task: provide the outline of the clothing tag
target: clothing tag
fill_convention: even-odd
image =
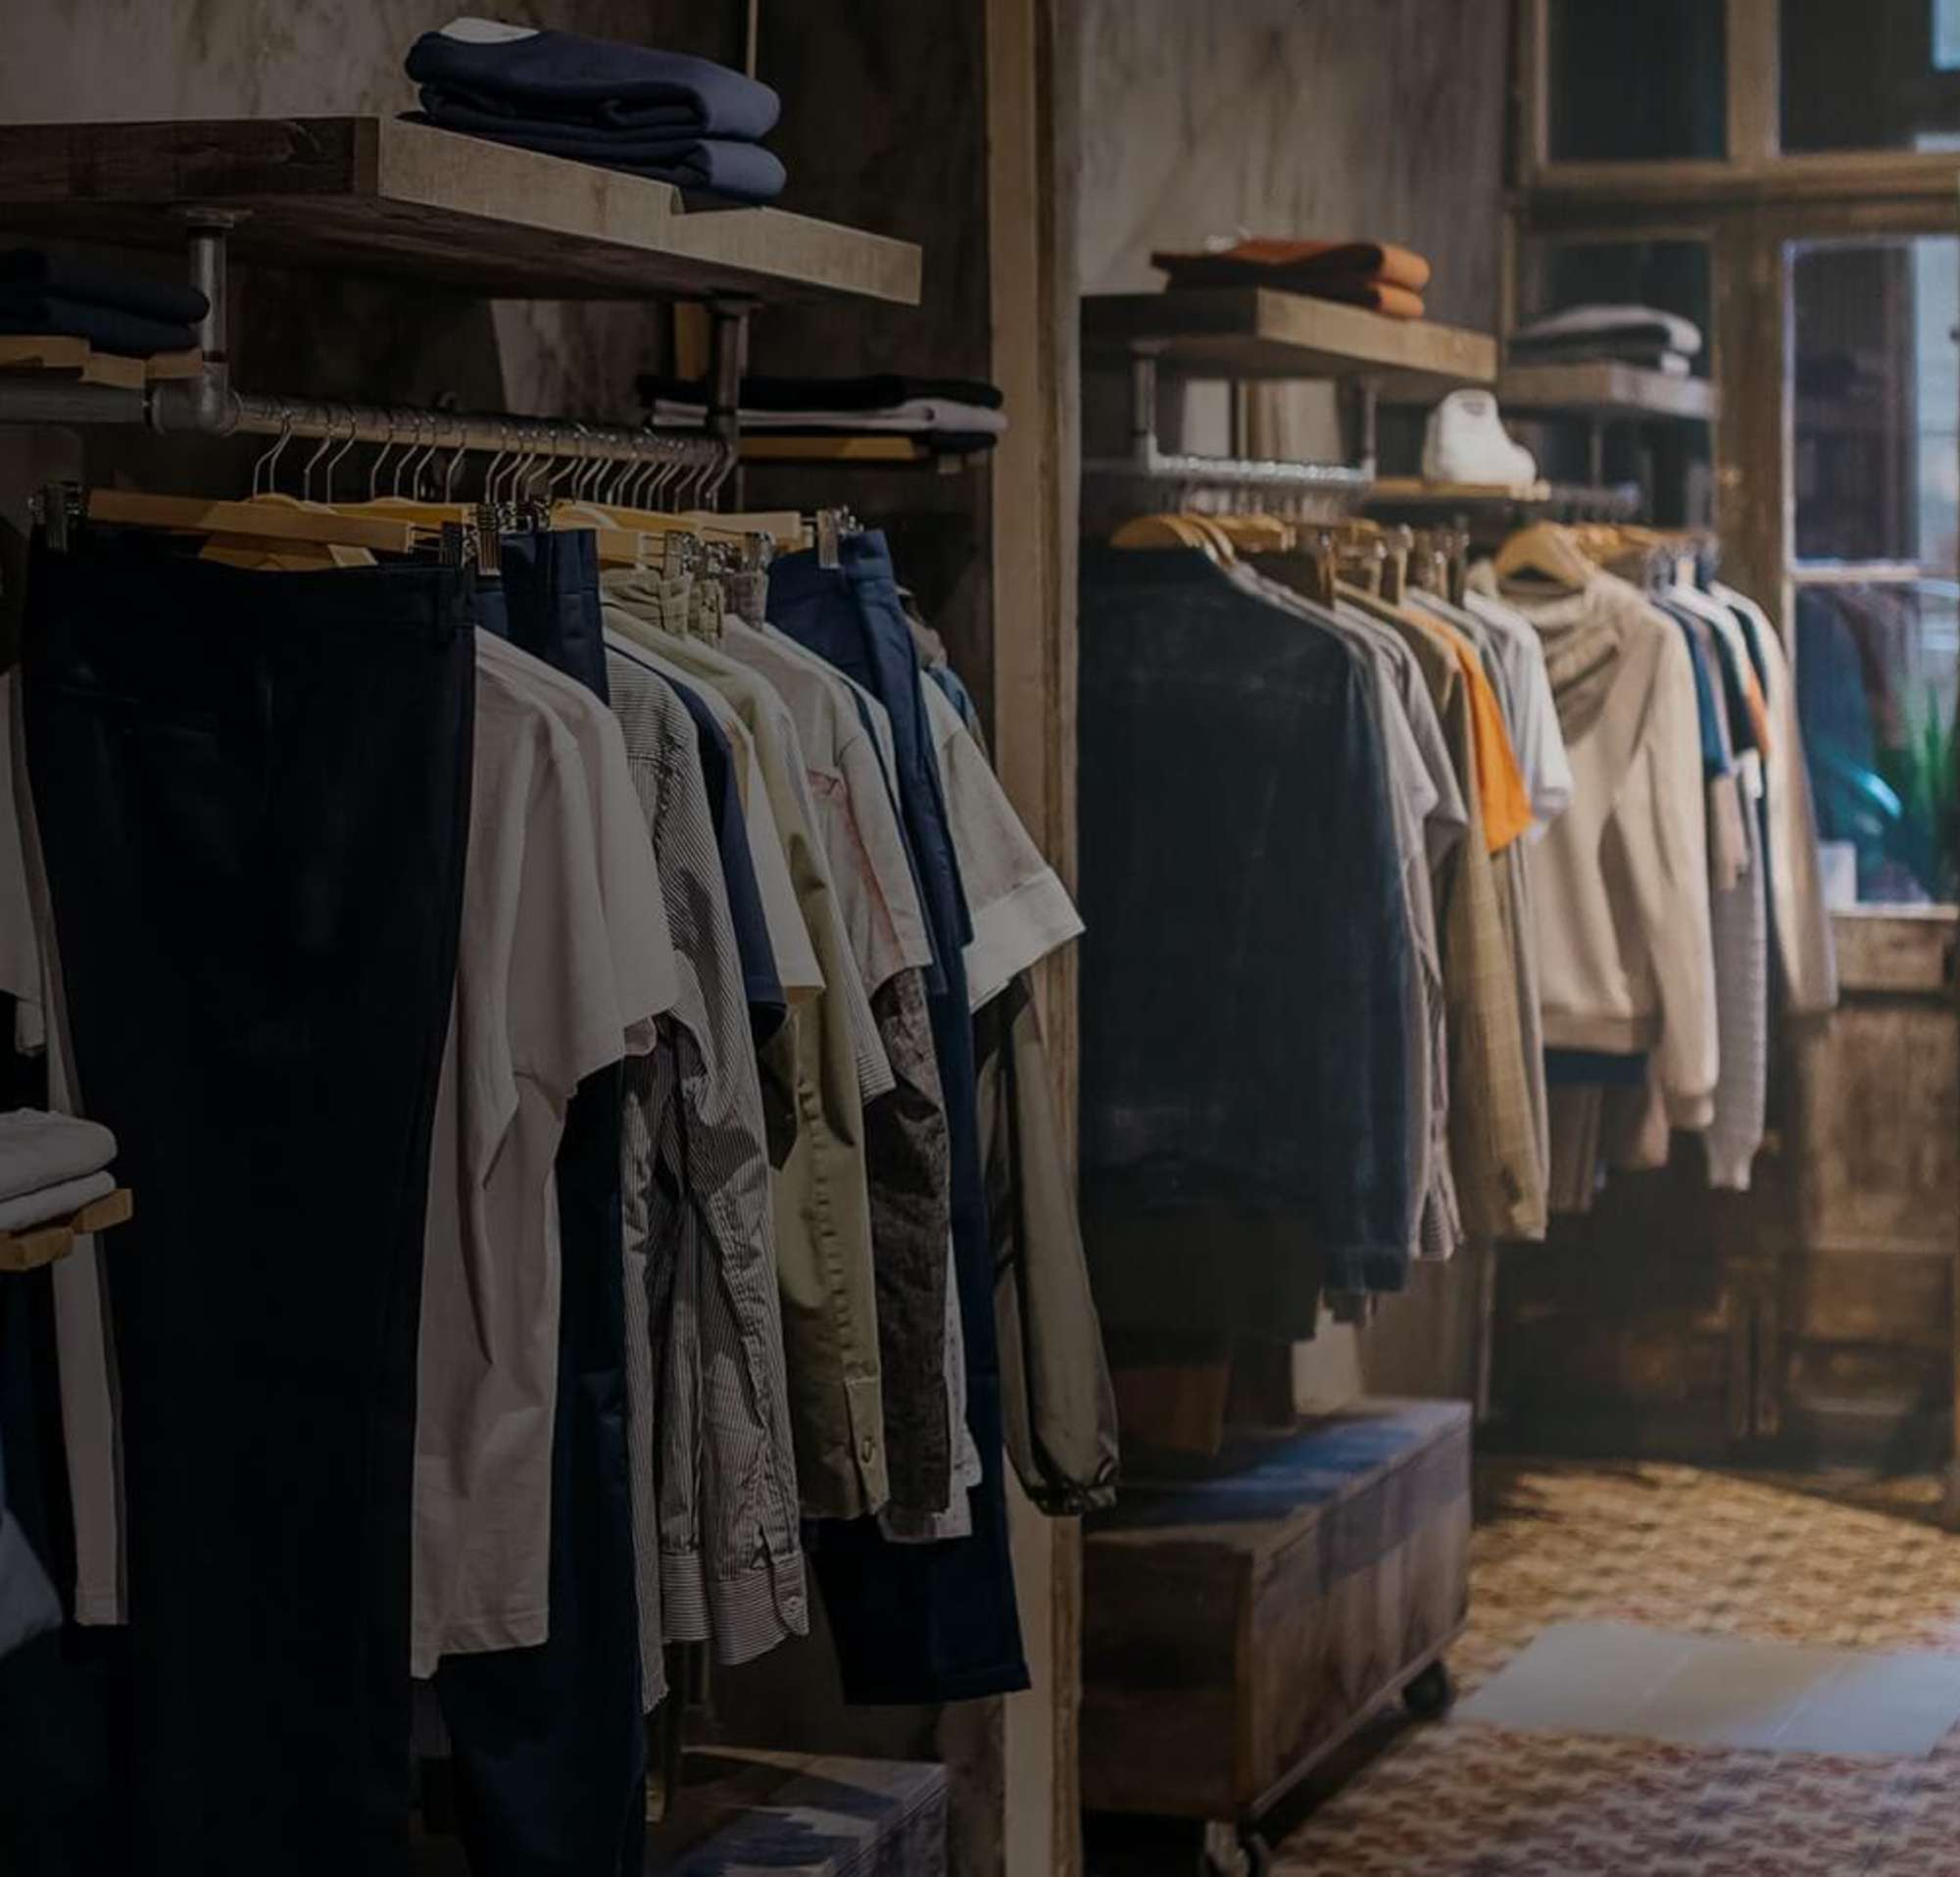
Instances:
[[[442,36],[467,43],[480,44],[497,44],[516,41],[538,35],[538,29],[470,16],[459,16],[439,29]]]
[[[820,510],[816,517],[818,566],[825,570],[837,570],[841,566],[840,534],[836,511]]]

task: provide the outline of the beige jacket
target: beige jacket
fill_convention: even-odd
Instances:
[[[1675,1127],[1701,1128],[1710,1122],[1719,1065],[1701,751],[1692,667],[1679,626],[1650,607],[1637,588],[1602,571],[1578,594],[1548,599],[1506,589],[1503,598],[1554,638],[1596,627],[1620,647],[1607,689],[1567,732],[1574,782],[1571,808],[1548,832],[1534,858],[1546,1047],[1652,1055],[1654,1075]],[[1568,699],[1554,687],[1563,721]]]

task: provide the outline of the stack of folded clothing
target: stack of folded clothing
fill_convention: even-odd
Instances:
[[[140,357],[191,349],[198,343],[194,328],[210,310],[206,295],[192,286],[166,284],[126,271],[68,260],[36,250],[19,249],[0,253],[0,333],[78,336],[105,353]]]
[[[1152,264],[1166,273],[1170,288],[1259,286],[1350,304],[1397,318],[1416,321],[1425,315],[1422,293],[1432,277],[1428,260],[1408,249],[1381,242],[1250,238],[1228,243],[1214,243],[1196,253],[1154,252]]]
[[[779,197],[787,177],[782,162],[759,142],[776,124],[781,102],[771,87],[699,57],[463,17],[416,40],[405,66],[419,86],[422,110],[409,119],[536,151],[652,177],[734,203],[764,203]]]
[[[745,431],[797,435],[899,434],[915,438],[937,455],[968,455],[992,449],[1007,426],[1000,388],[987,382],[878,374],[845,378],[744,377],[740,393],[740,424]],[[656,426],[698,428],[707,420],[708,392],[702,383],[646,375],[638,383]]]
[[[1513,334],[1508,354],[1513,364],[1541,364],[1607,361],[1637,365],[1677,376],[1688,376],[1702,346],[1702,333],[1692,321],[1662,310],[1639,305],[1589,304],[1568,309],[1534,321]]]
[[[107,1128],[90,1121],[30,1110],[0,1112],[0,1231],[21,1232],[53,1220],[66,1219],[115,1189],[115,1176],[109,1169],[118,1152],[115,1137]]]

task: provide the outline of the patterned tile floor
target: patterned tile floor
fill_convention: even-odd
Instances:
[[[1925,1761],[1712,1752],[1616,1739],[1536,1735],[1455,1720],[1391,1732],[1369,1761],[1324,1796],[1281,1847],[1277,1869],[1298,1877],[1960,1877],[1960,1729]],[[1653,1463],[1616,1467],[1488,1461],[1481,1469],[1471,1625],[1450,1658],[1466,1693],[1499,1668],[1546,1624],[1588,1616],[1848,1647],[1960,1650],[1960,1540],[1936,1528],[1936,1482],[1840,1489],[1826,1481],[1748,1478]]]

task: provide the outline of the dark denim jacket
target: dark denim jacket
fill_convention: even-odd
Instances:
[[[1088,926],[1082,965],[1084,1203],[1090,1211],[1153,1216],[1221,1207],[1298,1220],[1330,1288],[1400,1288],[1408,1256],[1406,936],[1382,738],[1365,674],[1343,642],[1239,589],[1199,552],[1085,551],[1080,630],[1081,901]]]

